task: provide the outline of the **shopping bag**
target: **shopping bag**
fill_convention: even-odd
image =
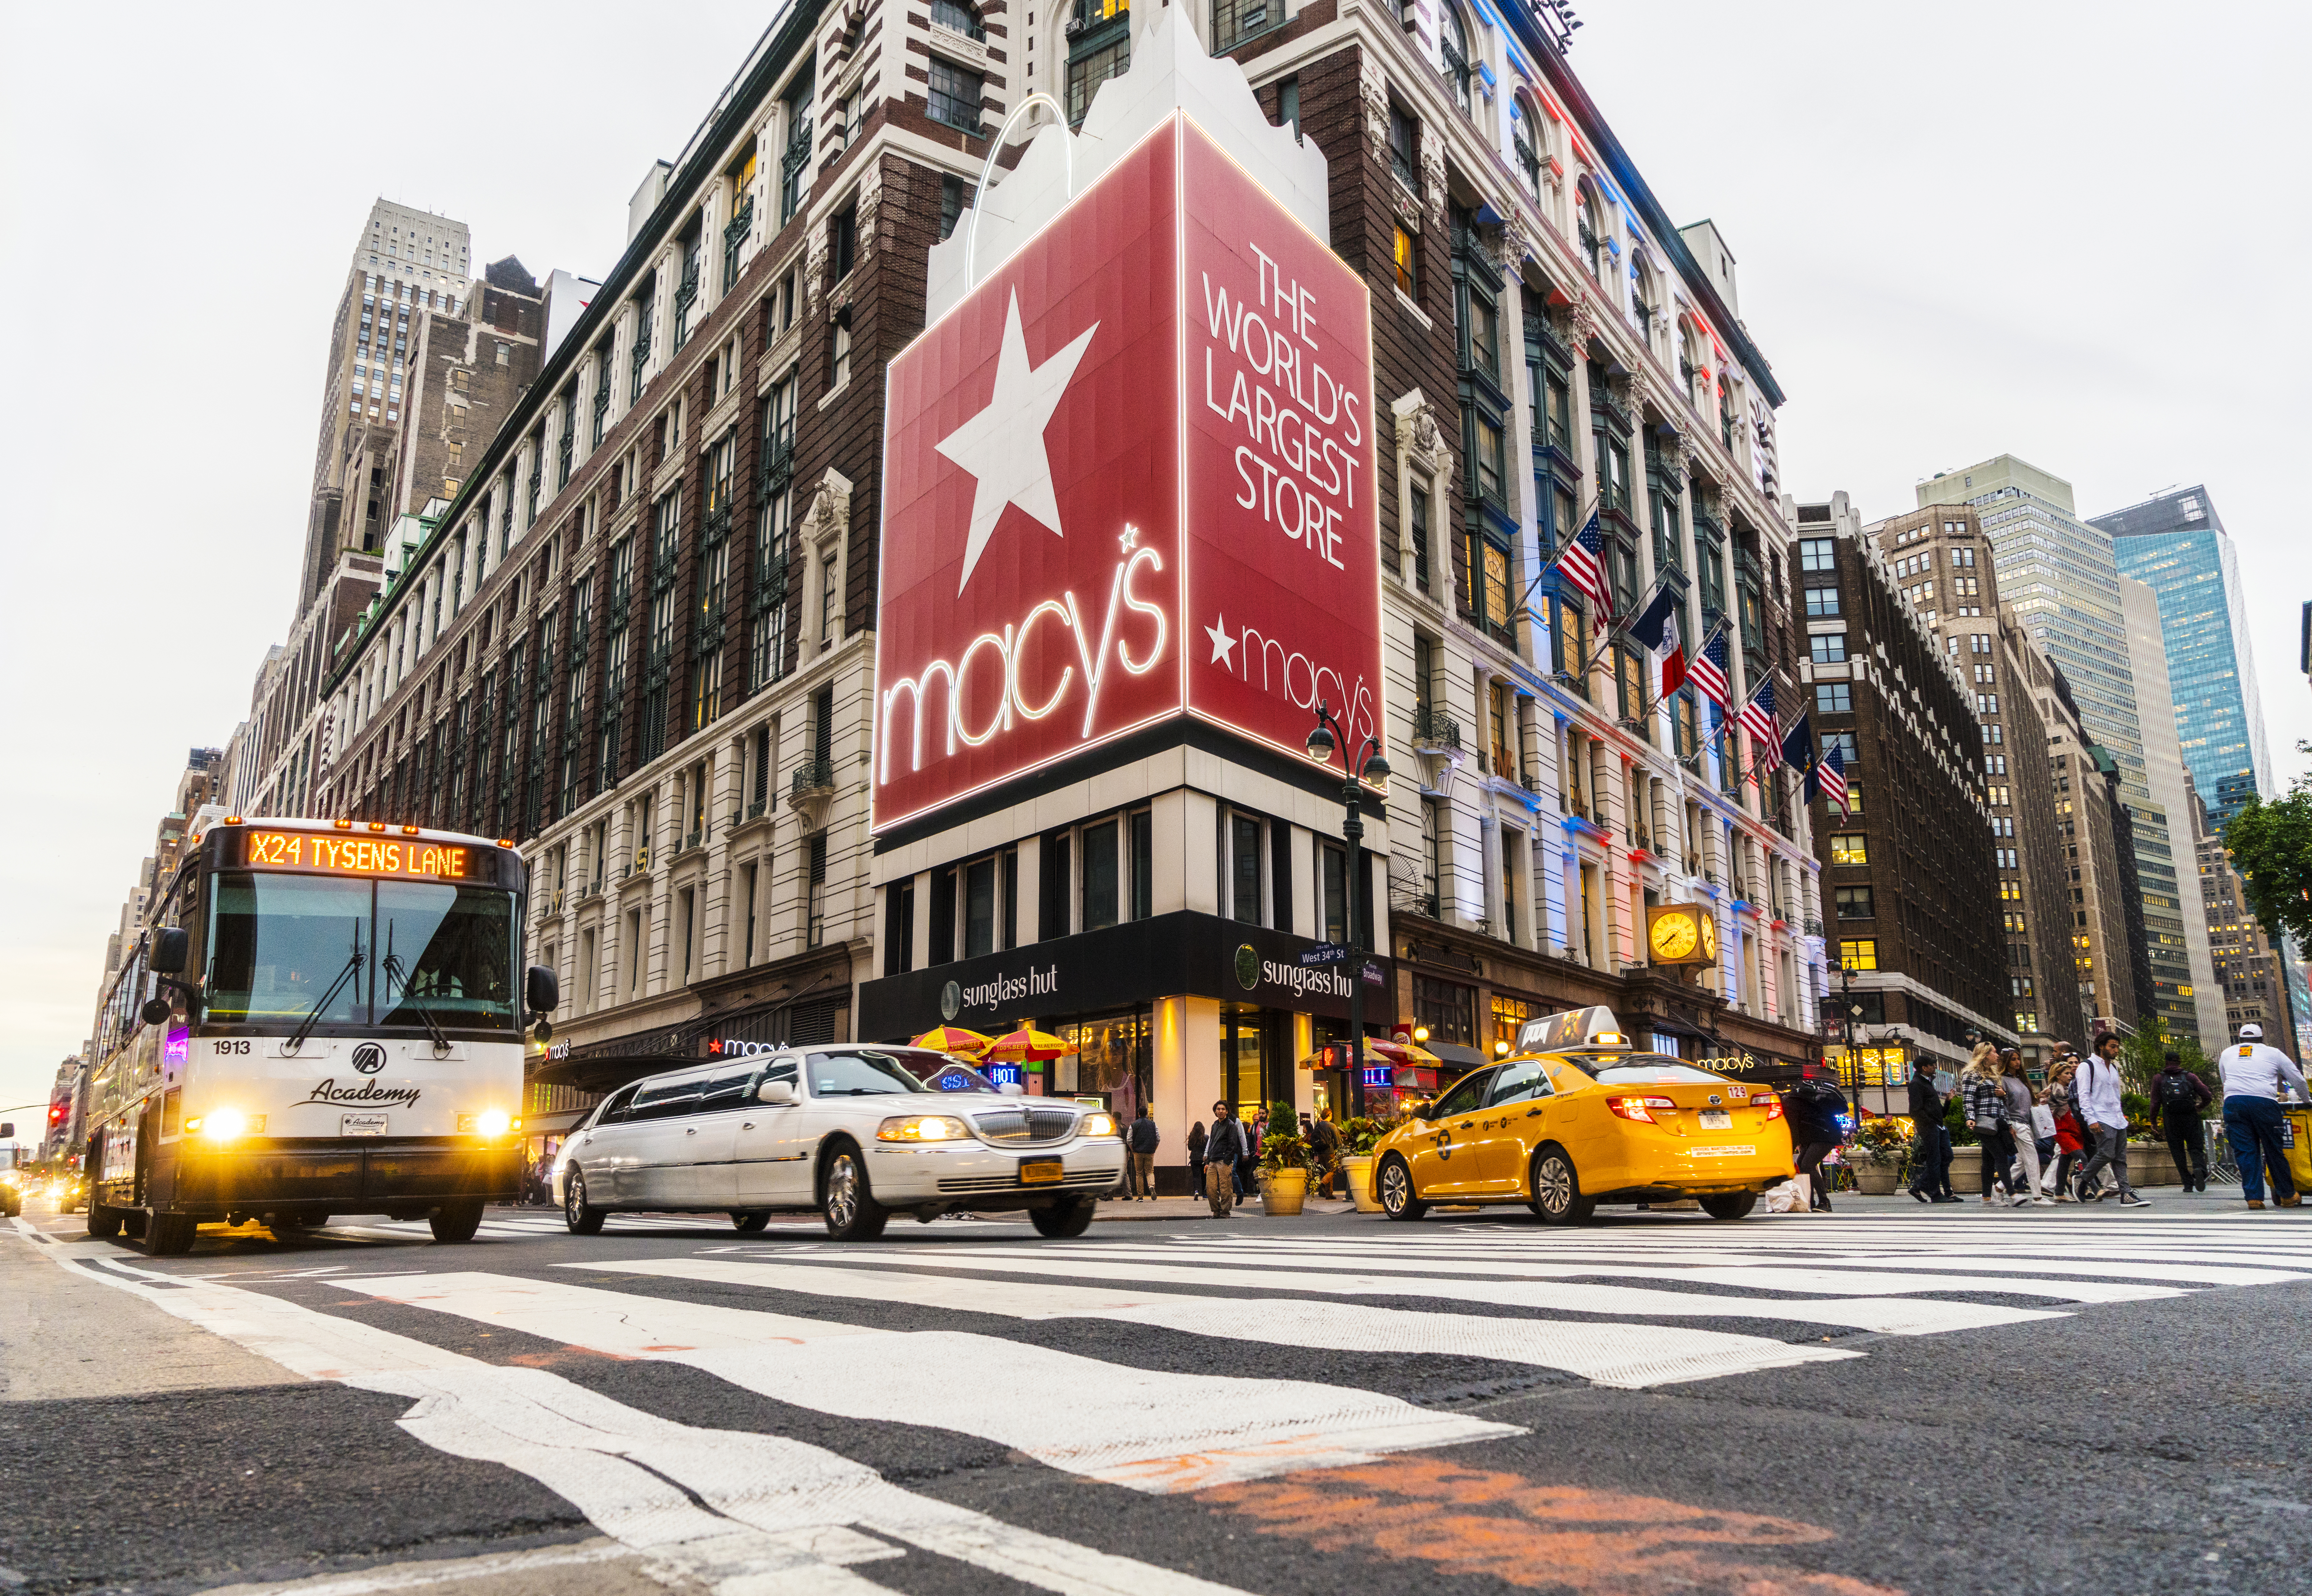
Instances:
[[[1805,1214],[1811,1211],[1810,1190],[1802,1178],[1794,1178],[1782,1183],[1767,1189],[1764,1195],[1766,1212],[1777,1214],[1793,1213]]]

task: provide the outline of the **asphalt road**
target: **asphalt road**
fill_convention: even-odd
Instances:
[[[435,1246],[419,1225],[347,1225],[290,1240],[212,1226],[188,1257],[159,1260],[37,1210],[0,1237],[0,1590],[652,1592],[1371,1592],[1932,1593],[2312,1592],[2312,1219],[2168,1190],[2150,1209],[1994,1211],[1842,1199],[1839,1215],[1717,1224],[1695,1214],[1625,1215],[1576,1232],[1545,1229],[1516,1209],[1435,1215],[1417,1226],[1343,1214],[1212,1223],[1181,1204],[1061,1243],[1013,1222],[898,1223],[880,1245],[837,1248],[803,1220],[741,1238],[721,1217],[614,1219],[600,1237],[568,1237],[550,1211],[496,1210],[474,1244]]]

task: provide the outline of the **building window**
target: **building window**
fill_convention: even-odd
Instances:
[[[964,179],[950,173],[941,178],[941,203],[939,237],[943,241],[951,236],[967,205],[968,193]]]
[[[1868,866],[1867,837],[1860,833],[1835,833],[1830,837],[1830,861],[1833,866]]]
[[[931,60],[928,76],[928,106],[933,119],[975,135],[980,131],[983,83],[982,76],[933,56]]]
[[[1810,588],[1805,590],[1805,614],[1809,617],[1835,617],[1841,614],[1839,589],[1833,588]]]
[[[1068,116],[1072,125],[1081,123],[1100,83],[1127,69],[1130,63],[1130,42],[1128,35],[1071,59],[1068,70]]]
[[[1392,102],[1389,112],[1389,153],[1392,170],[1396,177],[1409,188],[1418,191],[1417,160],[1417,121]]]
[[[1843,971],[1871,972],[1878,969],[1876,938],[1865,938],[1840,941],[1840,966]]]
[[[823,832],[811,835],[807,850],[806,946],[815,948],[824,945],[828,877],[827,835]]]
[[[1297,76],[1285,78],[1278,85],[1278,106],[1277,125],[1292,126],[1297,141],[1301,137],[1300,83]]]
[[[974,9],[958,0],[933,0],[931,20],[936,25],[984,43],[986,36],[983,23]]]
[[[1797,545],[1801,572],[1827,571],[1834,570],[1833,540],[1826,538],[1802,539]]]
[[[854,266],[856,244],[856,207],[854,204],[844,207],[831,218],[828,226],[828,266],[831,282],[840,282]],[[934,62],[934,74],[938,65]]]
[[[1417,975],[1414,979],[1414,1002],[1415,1025],[1428,1028],[1431,1041],[1472,1047],[1476,1042],[1476,989],[1461,983]]]
[[[1816,709],[1819,714],[1844,714],[1852,712],[1851,686],[1846,683],[1817,684],[1815,688]]]
[[[1417,305],[1420,298],[1420,266],[1417,238],[1400,222],[1395,227],[1394,246],[1394,259],[1397,286],[1399,292]]]
[[[1090,931],[1110,928],[1119,922],[1122,894],[1118,823],[1112,819],[1083,826],[1080,834],[1081,862],[1079,930]]]
[[[1873,889],[1868,885],[1835,887],[1835,909],[1839,919],[1870,919],[1874,917]]]
[[[829,336],[828,356],[829,363],[829,392],[839,391],[847,386],[850,374],[852,336],[850,310],[846,307],[837,312]]]
[[[1466,116],[1473,115],[1472,67],[1467,32],[1458,9],[1449,4],[1441,8],[1440,32],[1440,50],[1442,67],[1454,104]]]
[[[1272,16],[1282,12],[1281,0],[1214,0],[1212,12],[1213,54],[1221,54],[1269,27]]]
[[[1408,488],[1408,514],[1411,523],[1411,535],[1415,585],[1423,592],[1429,592],[1431,583],[1430,554],[1431,483],[1426,476],[1414,475]]]
[[[1810,660],[1817,665],[1844,662],[1847,657],[1843,633],[1814,633],[1808,638]]]

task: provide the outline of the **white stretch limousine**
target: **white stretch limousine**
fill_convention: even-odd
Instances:
[[[1099,1200],[1122,1182],[1125,1154],[1115,1118],[1101,1110],[1063,1100],[1020,1097],[1017,1086],[996,1088],[963,1060],[926,1050],[862,1044],[777,1052],[661,1074],[617,1089],[566,1140],[557,1166],[566,1223],[574,1234],[598,1234],[610,1211],[728,1211],[740,1232],[760,1230],[773,1210],[817,1208],[837,1241],[874,1240],[896,1209],[926,1221],[946,1212],[1027,1209],[1038,1232],[1055,1238],[1082,1234]]]

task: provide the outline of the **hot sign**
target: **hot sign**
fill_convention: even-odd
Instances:
[[[889,366],[875,747],[875,825],[885,828],[1160,720],[1193,714],[1298,756],[1319,702],[1328,702],[1357,739],[1381,726],[1379,606],[1369,312],[1363,283],[1182,114],[1160,126]]]

